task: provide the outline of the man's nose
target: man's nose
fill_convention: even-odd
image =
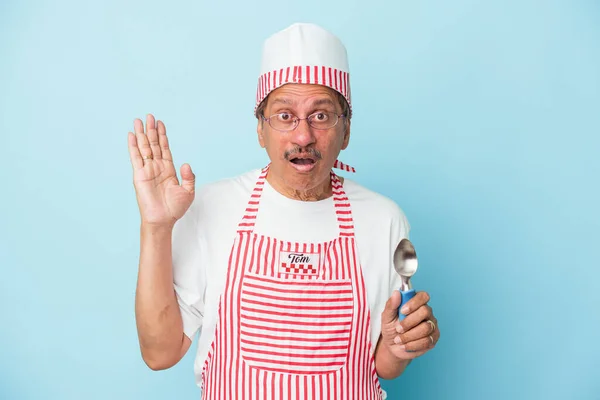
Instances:
[[[308,120],[304,119],[305,120],[300,120],[298,125],[294,131],[292,131],[293,135],[292,140],[295,144],[301,147],[305,147],[315,142],[316,138],[314,134],[313,129],[308,123]]]

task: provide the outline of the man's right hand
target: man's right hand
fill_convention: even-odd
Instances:
[[[156,123],[153,115],[149,114],[146,119],[146,129],[144,133],[144,124],[139,118],[134,121],[135,136],[132,132],[128,132],[128,145],[133,171],[134,185],[142,223],[147,225],[166,226],[173,226],[177,220],[183,216],[190,206],[194,198],[195,177],[189,164],[183,164],[180,169],[182,181],[181,186],[179,183],[168,143],[165,125],[160,120]]]

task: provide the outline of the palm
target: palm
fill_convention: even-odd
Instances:
[[[136,136],[130,135],[130,153],[134,171],[133,175],[138,204],[143,222],[153,224],[171,224],[183,216],[191,204],[194,198],[193,175],[189,166],[183,166],[181,171],[183,184],[180,185],[168,146],[168,142],[164,125],[159,120],[158,129],[153,129],[155,125],[153,116],[147,116],[147,132],[144,136],[142,123],[137,119],[135,124]]]

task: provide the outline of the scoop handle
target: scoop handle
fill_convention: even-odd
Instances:
[[[411,289],[406,291],[399,290],[401,295],[401,300],[398,313],[399,315],[399,320],[402,321],[406,316],[400,312],[400,308],[407,302],[414,297],[416,293],[415,289]]]

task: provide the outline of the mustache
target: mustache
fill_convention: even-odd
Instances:
[[[284,152],[284,158],[289,161],[294,155],[301,155],[308,154],[312,156],[316,159],[318,160],[322,159],[322,157],[321,153],[317,150],[313,148],[303,148],[299,146],[296,146]]]

